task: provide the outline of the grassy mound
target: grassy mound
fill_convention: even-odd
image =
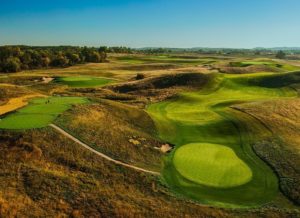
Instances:
[[[26,129],[41,128],[46,126],[52,122],[59,114],[65,111],[70,108],[74,104],[80,104],[85,103],[88,101],[86,98],[74,97],[51,97],[49,98],[41,98],[35,99],[30,101],[29,105],[19,110],[14,113],[8,115],[0,120],[0,129],[8,129],[17,130]]]
[[[300,127],[299,123],[300,119],[300,98],[295,98],[295,99],[258,102],[249,104],[245,104],[234,106],[238,109],[256,117],[271,128],[274,133],[275,137],[271,139],[260,142],[259,141],[254,144],[255,152],[269,163],[276,171],[279,178],[279,182],[281,190],[284,194],[296,204],[300,205],[300,171],[295,171],[300,165],[300,135],[299,133]]]
[[[276,64],[275,62],[267,61],[246,61],[242,62],[230,62],[230,66],[235,67],[246,67],[254,65],[260,65],[273,66],[282,67],[282,65],[280,64]]]
[[[220,188],[226,188],[238,186],[246,183],[251,180],[252,176],[251,169],[240,159],[236,155],[232,149],[221,145],[211,144],[192,143],[192,144],[185,145],[176,150],[173,161],[175,167],[181,175],[188,179],[197,183],[213,187]]]
[[[220,72],[231,74],[245,74],[249,73],[268,72],[275,72],[280,73],[294,71],[299,70],[299,67],[292,65],[284,63],[281,63],[266,59],[267,60],[254,60],[238,62],[237,61],[233,62],[230,62],[224,66],[224,65],[219,68]]]
[[[79,76],[75,77],[60,77],[55,79],[55,82],[60,83],[66,85],[70,86],[68,87],[79,88],[98,87],[100,87],[113,82],[113,80],[106,78],[95,77],[83,76]]]
[[[94,100],[93,104],[76,105],[72,109],[65,112],[59,118],[55,120],[55,124],[63,128],[78,138],[90,145],[94,148],[118,160],[151,170],[157,171],[161,171],[161,159],[163,154],[154,147],[161,147],[161,142],[155,137],[155,126],[153,121],[145,111],[140,109],[117,102],[105,100]]]
[[[174,87],[186,86],[193,87],[200,87],[207,83],[209,81],[210,77],[210,76],[204,74],[196,73],[179,73],[177,74],[169,74],[157,77],[149,78],[129,83],[117,85],[112,87],[113,90],[118,92],[125,93],[143,90],[156,89],[164,89]]]
[[[197,92],[188,92],[180,94],[177,98],[150,105],[147,110],[154,120],[158,129],[160,138],[173,144],[176,145],[176,149],[167,157],[163,174],[166,181],[170,188],[180,194],[204,203],[221,206],[239,206],[244,207],[261,205],[273,199],[278,190],[278,184],[276,176],[273,172],[264,162],[259,159],[253,151],[251,145],[262,138],[266,136],[269,132],[263,125],[253,118],[241,113],[228,108],[232,104],[244,102],[259,101],[267,99],[276,99],[288,97],[296,97],[296,92],[292,89],[287,87],[275,88],[261,87],[247,83],[250,80],[258,79],[265,75],[239,76],[219,75],[219,79],[213,80],[217,83]],[[200,143],[209,147],[211,146],[206,144],[220,144],[232,149],[238,158],[242,160],[252,171],[252,177],[250,181],[245,183],[249,178],[249,171],[244,167],[243,173],[245,176],[242,180],[237,182],[235,187],[223,188],[230,185],[230,181],[225,181],[217,187],[211,187],[212,185],[216,186],[217,181],[210,178],[213,175],[217,175],[219,170],[216,166],[206,170],[205,166],[196,168],[197,172],[193,172],[186,166],[180,166],[184,169],[178,170],[179,166],[178,161],[184,148],[192,143]],[[190,153],[195,153],[193,162],[189,162],[192,165],[202,161],[201,155],[195,155],[200,151],[196,149]],[[184,162],[185,154],[180,162]],[[236,174],[235,169],[231,173]],[[197,148],[197,146],[192,146],[192,148]],[[192,158],[190,155],[186,159]],[[217,162],[216,165],[221,164]]]
[[[299,85],[300,81],[300,71],[298,72],[293,72],[278,74],[264,74],[252,76],[240,77],[236,77],[233,81],[244,85],[251,86],[257,86],[269,88],[279,88],[287,86],[292,86]]]

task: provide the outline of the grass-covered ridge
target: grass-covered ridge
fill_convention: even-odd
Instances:
[[[267,99],[274,99],[286,97],[295,97],[296,93],[292,88],[284,87],[285,83],[275,88],[265,86],[259,87],[260,83],[254,84],[248,82],[256,79],[255,75],[230,76],[216,75],[215,84],[211,84],[208,90],[205,88],[197,92],[181,93],[178,98],[150,105],[148,111],[155,121],[158,129],[160,138],[171,143],[177,145],[175,149],[167,158],[165,162],[164,177],[169,186],[176,192],[205,203],[222,206],[239,206],[244,207],[261,205],[272,200],[277,193],[278,189],[277,179],[271,169],[254,154],[251,145],[254,141],[259,140],[269,133],[262,125],[252,118],[246,115],[228,108],[232,104],[244,102],[259,101]],[[209,178],[212,173],[208,170],[201,167],[195,168],[196,157],[189,156],[183,161],[186,166],[178,170],[178,157],[183,158],[181,150],[192,143],[201,143],[218,144],[233,150],[236,156],[244,162],[247,167],[252,170],[252,178],[242,186],[242,182],[234,187],[228,188],[218,188],[209,186],[209,183],[199,182],[199,174],[203,178]],[[192,155],[198,157],[200,162],[204,158],[209,158],[204,149],[195,149]],[[256,76],[260,80],[270,81],[278,75],[271,76],[270,74]],[[215,167],[210,170],[217,175]],[[215,158],[211,154],[211,160],[206,160],[206,163],[210,161]],[[227,186],[225,181],[222,186]],[[236,177],[237,181],[239,177],[236,173]],[[221,178],[215,178],[214,182]],[[193,173],[190,168],[193,168]]]
[[[78,97],[49,97],[47,98],[40,98],[34,99],[30,101],[29,105],[17,111],[6,116],[0,120],[0,129],[8,129],[19,130],[26,129],[41,128],[46,126],[52,122],[58,115],[67,110],[74,104],[81,104],[89,102],[86,98]]]

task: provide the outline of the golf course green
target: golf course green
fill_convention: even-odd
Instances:
[[[234,151],[230,148],[225,146],[205,143],[206,144],[198,143],[192,143],[187,145],[181,146],[174,155],[174,165],[178,172],[186,178],[197,183],[213,187],[220,188],[226,188],[233,187],[244,184],[251,180],[252,176],[252,172],[250,168],[240,159],[236,155]],[[198,155],[200,154],[206,154],[204,155]]]
[[[268,129],[254,118],[237,110],[230,108],[231,105],[254,101],[260,101],[281,98],[297,97],[297,93],[291,88],[284,86],[292,84],[285,79],[274,88],[271,82],[279,75],[273,74],[239,75],[231,75],[213,74],[213,80],[196,92],[185,92],[173,99],[149,105],[147,111],[154,120],[161,139],[175,145],[175,149],[165,158],[163,174],[164,180],[175,193],[198,201],[207,204],[224,207],[251,207],[264,204],[272,200],[278,194],[278,182],[275,173],[253,152],[252,144],[271,134]],[[291,77],[291,74],[281,74],[282,77]]]
[[[73,88],[83,88],[100,87],[113,82],[114,80],[107,78],[98,77],[84,76],[74,76],[72,77],[59,77],[55,79],[55,82],[66,85]]]
[[[31,100],[27,106],[7,115],[0,120],[0,129],[22,130],[25,129],[41,128],[46,126],[52,122],[57,116],[70,108],[74,104],[83,104],[88,102],[88,99],[80,97],[49,97],[47,98],[39,98]]]

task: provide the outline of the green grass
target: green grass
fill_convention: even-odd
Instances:
[[[50,97],[48,98],[40,98],[34,99],[30,101],[29,105],[15,112],[8,115],[0,120],[0,129],[20,130],[46,127],[49,124],[60,114],[69,109],[74,104],[81,104],[89,102],[86,98],[76,97]]]
[[[83,88],[96,87],[100,87],[108,84],[113,82],[114,80],[107,78],[96,77],[82,76],[74,76],[72,77],[59,77],[55,79],[55,82],[63,84],[73,88]]]
[[[240,112],[228,108],[228,106],[237,103],[275,99],[289,97],[294,97],[297,95],[294,90],[288,87],[284,87],[286,83],[279,85],[274,88],[273,85],[260,87],[263,84],[271,84],[277,74],[270,74],[230,76],[217,74],[214,85],[210,84],[209,90],[205,88],[197,92],[182,93],[175,99],[153,104],[146,109],[155,122],[161,139],[176,145],[175,149],[167,156],[163,173],[166,182],[172,190],[181,195],[194,199],[203,203],[227,207],[246,207],[257,206],[270,201],[277,195],[278,189],[278,182],[276,177],[272,170],[262,161],[256,156],[252,149],[251,144],[262,139],[269,134],[268,130],[256,120]],[[225,181],[217,187],[218,180],[222,181],[221,177],[209,178],[211,175],[217,175],[219,170],[217,167],[195,167],[196,161],[203,162],[202,155],[206,155],[210,162],[216,161],[213,155],[204,154],[200,149],[189,150],[193,157],[186,154],[182,155],[182,149],[192,143],[199,143],[203,145],[216,144],[220,145],[221,150],[223,145],[235,152],[230,157],[236,157],[234,162],[241,159],[244,167],[243,173],[245,177],[241,177],[233,170],[232,185],[229,181]],[[248,167],[252,173],[251,179],[247,182],[249,175]],[[192,158],[195,160],[188,162],[183,160]],[[186,166],[180,166],[181,164],[176,163],[178,160]],[[250,81],[265,81],[256,83]],[[213,163],[217,166],[220,163]],[[223,188],[229,186],[231,188]]]
[[[252,171],[242,160],[237,157],[235,153],[231,148],[220,145],[212,144],[191,143],[187,145],[180,147],[174,155],[173,161],[176,169],[181,175],[190,180],[197,183],[208,186],[212,187],[221,188],[228,188],[238,186],[246,183],[250,181],[252,177]]]

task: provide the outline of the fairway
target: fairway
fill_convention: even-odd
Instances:
[[[252,149],[251,144],[271,135],[267,129],[258,121],[247,115],[229,108],[233,104],[282,98],[297,97],[296,91],[285,86],[293,83],[285,83],[275,88],[268,86],[278,75],[241,75],[235,76],[216,74],[211,84],[199,91],[181,93],[177,98],[153,104],[146,109],[157,125],[159,137],[163,140],[176,145],[175,149],[166,157],[163,173],[165,181],[173,191],[179,194],[208,204],[225,207],[245,207],[261,205],[273,199],[278,191],[278,182],[275,174],[265,163],[256,156]],[[284,74],[283,78],[290,78],[292,74]],[[263,83],[257,81],[265,81]]]
[[[190,180],[200,184],[218,188],[227,188],[241,185],[246,183],[251,180],[252,176],[251,169],[240,159],[236,155],[233,150],[227,147],[221,145],[209,144],[193,143],[191,144],[185,145],[179,148],[175,154],[173,159],[174,165],[178,172],[186,178]]]
[[[107,78],[97,77],[81,76],[78,76],[74,77],[59,77],[55,79],[55,82],[66,85],[73,88],[83,88],[96,87],[100,87],[113,82],[114,80]]]
[[[57,116],[70,108],[74,104],[81,104],[89,102],[86,98],[78,97],[50,97],[48,98],[40,98],[34,99],[30,101],[29,105],[17,111],[6,116],[0,120],[0,129],[4,129],[19,130],[26,129],[41,128],[46,126],[52,122]]]

